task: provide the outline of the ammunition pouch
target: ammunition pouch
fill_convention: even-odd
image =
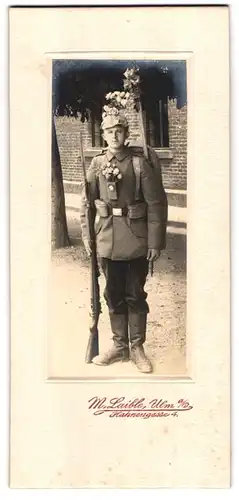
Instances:
[[[128,218],[131,219],[137,219],[146,218],[147,214],[147,206],[145,203],[141,202],[133,205],[129,205],[128,208]]]
[[[95,205],[97,212],[97,214],[101,217],[108,217],[109,215],[108,205],[105,201],[98,199],[95,200]]]
[[[116,216],[123,217],[127,217],[130,219],[145,219],[147,215],[147,206],[144,202],[137,203],[133,205],[129,205],[128,207],[113,207],[102,200],[98,199],[94,201],[97,213],[100,217],[105,218],[111,215]]]

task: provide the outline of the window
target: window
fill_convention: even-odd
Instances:
[[[101,119],[92,114],[91,117],[91,127],[92,143],[92,147],[103,147],[104,145],[104,141],[102,135],[102,131],[100,127],[101,123]]]
[[[166,98],[152,102],[153,101],[145,103],[144,120],[147,144],[153,147],[158,148],[164,148],[169,147],[168,124],[168,109],[167,98]]]

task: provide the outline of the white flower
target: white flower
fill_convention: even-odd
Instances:
[[[134,69],[130,69],[128,67],[124,74],[125,77],[128,78],[132,76],[133,76],[134,72]]]
[[[119,174],[119,170],[116,166],[116,168],[114,168],[113,173],[116,174],[114,175]]]
[[[118,179],[122,179],[122,174],[120,172],[117,177]]]
[[[110,174],[106,173],[105,177],[107,178],[105,179],[109,179],[110,178]]]
[[[108,173],[113,173],[113,168],[111,167],[108,168]]]
[[[125,92],[123,90],[120,94],[121,99],[123,97],[125,97]]]
[[[134,78],[132,81],[131,80],[133,86],[136,86],[139,82],[140,81],[139,77]]]
[[[109,162],[107,162],[107,167],[110,167],[111,165],[111,163]]]
[[[108,100],[112,98],[112,93],[111,92],[109,93],[105,96],[106,100]]]

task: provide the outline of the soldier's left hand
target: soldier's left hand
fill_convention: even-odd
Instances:
[[[147,259],[152,262],[157,260],[159,258],[160,254],[160,250],[156,249],[150,249],[148,250]]]

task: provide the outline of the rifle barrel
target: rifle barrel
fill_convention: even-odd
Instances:
[[[85,161],[83,145],[82,133],[80,131],[80,139],[79,143],[80,147],[80,153],[82,166],[83,174],[84,185],[87,192],[86,193],[87,198],[88,196],[88,187],[87,189],[88,184],[87,180],[86,171]]]
[[[140,129],[142,144],[145,157],[148,159],[148,150],[147,146],[145,130],[143,118],[143,112],[141,100],[139,98],[139,115]]]
[[[85,355],[85,363],[91,363],[93,358],[99,353],[98,322],[101,311],[100,296],[99,283],[98,281],[99,271],[97,259],[97,255],[94,226],[94,217],[93,208],[90,191],[87,179],[82,136],[80,131],[80,151],[83,174],[84,185],[87,204],[87,210],[86,210],[88,222],[88,226],[91,249],[91,313],[92,323],[90,327],[89,337]]]

